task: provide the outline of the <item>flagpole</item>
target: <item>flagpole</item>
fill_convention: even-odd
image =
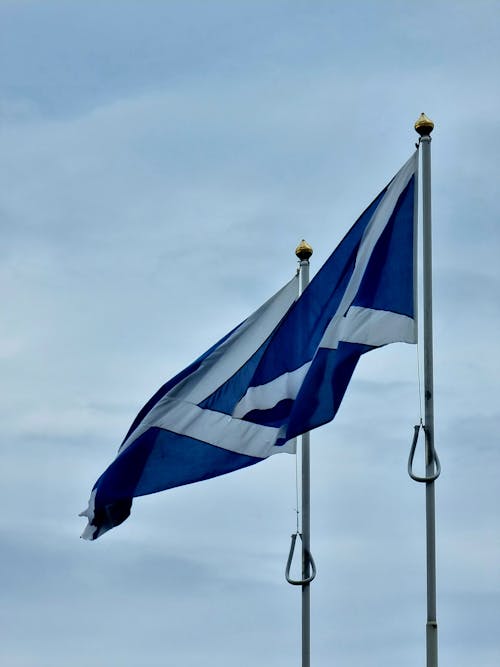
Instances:
[[[425,452],[426,472],[426,543],[427,565],[427,614],[426,637],[427,667],[438,667],[438,632],[436,606],[436,552],[435,529],[435,482],[439,467],[434,446],[434,401],[433,378],[433,337],[432,314],[432,245],[431,222],[431,177],[430,136],[435,124],[422,113],[415,125],[415,129],[420,136],[419,142],[422,154],[422,210],[423,232],[423,313],[424,359]]]
[[[302,667],[310,667],[310,593],[311,571],[310,544],[310,435],[309,431],[301,436],[301,499],[302,531],[302,646]],[[296,254],[300,261],[300,274],[299,295],[303,292],[309,283],[309,260],[313,251],[311,246],[303,240],[296,249]]]

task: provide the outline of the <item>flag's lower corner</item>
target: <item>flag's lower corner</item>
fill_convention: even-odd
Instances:
[[[80,537],[85,540],[93,541],[111,529],[119,525],[129,517],[132,504],[132,498],[127,498],[116,501],[110,504],[96,507],[96,489],[94,489],[90,497],[87,509],[81,512],[79,516],[87,517],[88,523]]]

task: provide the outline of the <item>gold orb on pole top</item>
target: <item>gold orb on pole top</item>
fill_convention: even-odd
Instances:
[[[309,260],[309,259],[313,253],[312,247],[303,239],[297,247],[295,251],[296,256],[302,261],[305,260]]]
[[[429,136],[434,128],[434,124],[432,120],[431,120],[423,113],[421,113],[414,126],[417,133],[422,137]]]

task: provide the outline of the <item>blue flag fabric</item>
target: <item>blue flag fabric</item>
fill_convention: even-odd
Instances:
[[[82,537],[93,540],[124,521],[129,515],[133,498],[224,474],[256,463],[278,452],[294,452],[296,436],[332,420],[339,407],[359,357],[367,351],[394,342],[416,343],[414,250],[415,240],[417,154],[415,153],[360,217],[299,298],[297,276],[258,310],[183,371],[161,387],[138,414],[112,463],[94,485],[88,507],[82,514],[89,519]]]

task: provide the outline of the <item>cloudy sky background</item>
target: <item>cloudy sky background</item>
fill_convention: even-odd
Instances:
[[[436,442],[444,470],[437,484],[438,615],[442,665],[496,667],[500,660],[500,475],[498,377],[500,206],[498,202],[500,2],[295,1],[49,2],[1,0],[0,5],[0,280],[1,474],[0,663],[13,667],[264,665],[281,667],[300,664],[300,593],[283,580],[291,533],[295,530],[295,459],[285,454],[225,477],[136,500],[130,520],[93,544],[78,540],[85,523],[76,516],[86,505],[91,486],[110,461],[137,411],[158,387],[262,303],[295,273],[295,246],[304,236],[315,249],[310,268],[313,275],[360,213],[409,156],[417,138],[412,125],[422,110],[436,122],[432,145],[433,174]],[[312,592],[312,666],[407,667],[425,664],[424,488],[407,478],[406,464],[413,427],[419,417],[416,347],[395,344],[363,358],[336,420],[312,435],[312,550],[319,570]]]

